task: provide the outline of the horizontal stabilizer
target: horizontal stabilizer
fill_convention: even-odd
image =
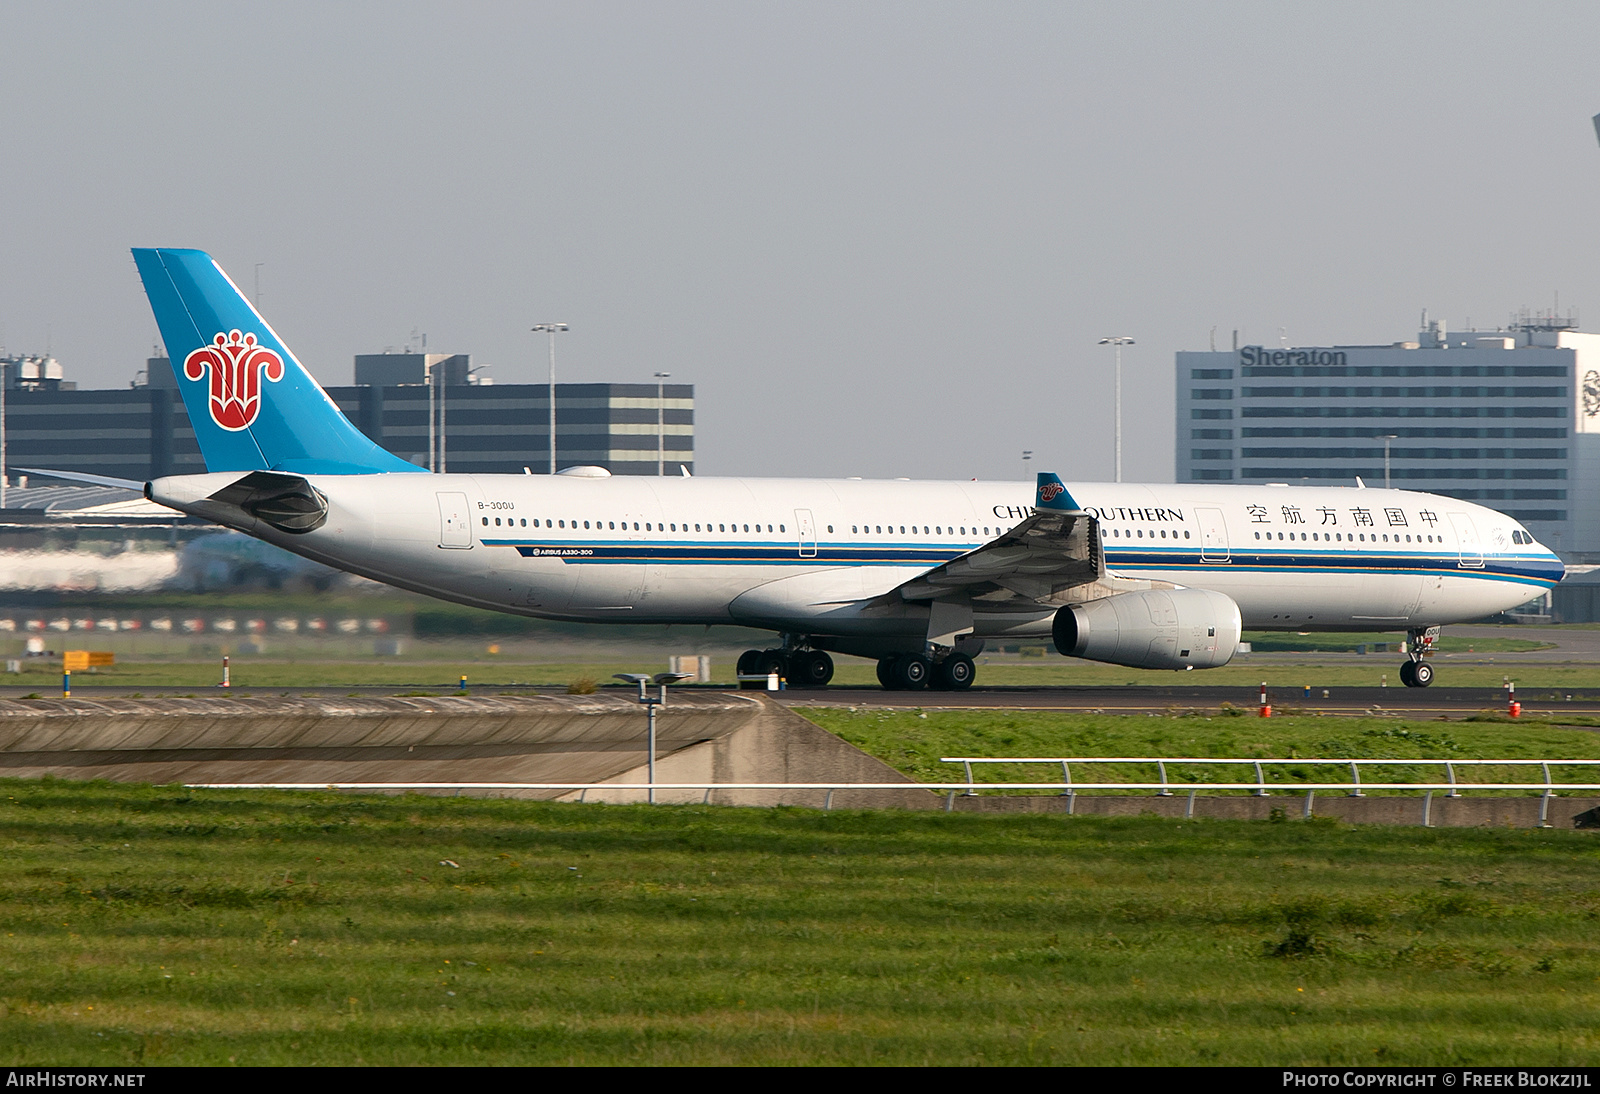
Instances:
[[[12,469],[20,473],[108,487],[120,488],[142,493],[146,482],[86,473],[19,467]]]

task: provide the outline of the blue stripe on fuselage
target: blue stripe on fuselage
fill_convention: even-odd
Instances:
[[[1533,555],[1485,555],[1481,566],[1462,566],[1458,556],[1345,552],[1313,552],[1265,551],[1235,552],[1228,561],[1204,561],[1193,549],[1136,550],[1107,552],[1107,565],[1122,571],[1156,570],[1227,571],[1274,573],[1294,572],[1305,573],[1411,574],[1441,576],[1466,576],[1494,580],[1525,582],[1553,586],[1562,579],[1566,568],[1555,558]]]
[[[821,564],[935,566],[966,553],[974,548],[954,546],[851,546],[820,544],[814,553],[802,555],[795,544],[659,542],[619,542],[547,541],[539,543],[485,540],[485,546],[512,546],[524,557],[553,557],[593,563],[630,564],[657,563],[727,565]]]
[[[1220,572],[1389,574],[1406,573],[1422,576],[1462,576],[1554,586],[1565,573],[1559,560],[1539,555],[1485,555],[1483,566],[1461,567],[1458,557],[1424,554],[1261,550],[1233,553],[1228,561],[1204,561],[1196,548],[1106,549],[1107,566],[1120,571],[1187,571],[1199,574]],[[522,540],[482,540],[485,546],[513,547],[524,557],[545,557],[599,564],[798,565],[936,566],[976,549],[979,545],[817,544],[816,553],[802,555],[794,543],[739,542],[716,544],[688,541],[614,541],[551,540],[533,543]]]

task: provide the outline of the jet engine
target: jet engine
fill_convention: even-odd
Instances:
[[[1063,655],[1138,668],[1176,669],[1219,667],[1228,663],[1237,648],[1242,628],[1239,606],[1226,594],[1192,587],[1124,593],[1059,609],[1052,624],[1054,644]]]

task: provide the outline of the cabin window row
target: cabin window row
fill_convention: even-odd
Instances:
[[[1103,539],[1108,535],[1112,538],[1147,538],[1146,530],[1140,529],[1119,529],[1113,528],[1108,531],[1102,527],[1101,534]],[[1169,532],[1164,529],[1149,529],[1148,538],[1169,538]],[[1170,532],[1170,538],[1179,539],[1179,531],[1175,529]],[[1187,540],[1192,538],[1192,533],[1188,531],[1183,531],[1182,538]]]
[[[581,524],[578,520],[545,519],[542,524],[538,518],[532,520],[531,526],[535,528],[579,530]],[[642,522],[632,522],[632,531],[679,532],[679,523]],[[618,521],[581,521],[582,529],[605,530],[618,530]],[[496,517],[492,521],[494,527],[530,527],[528,518],[505,518],[503,525],[502,518]],[[704,532],[740,532],[741,524],[713,524],[706,522],[703,528]],[[765,532],[786,533],[786,524],[766,524]],[[484,516],[481,520],[483,527],[490,527],[491,519]],[[620,530],[629,531],[629,521],[622,521]],[[702,532],[702,523],[693,524],[693,531]],[[744,524],[741,529],[747,533],[752,531],[751,524]],[[690,531],[690,524],[684,523],[681,530],[686,533]],[[756,533],[764,531],[760,523],[753,526]],[[834,530],[831,525],[827,529],[830,534]]]
[[[532,528],[618,530],[618,522],[611,521],[541,520],[536,518],[531,521]],[[945,526],[920,526],[920,533],[928,535],[979,535],[980,527],[952,526],[946,531]],[[693,532],[752,532],[751,524],[710,524],[692,524]],[[884,534],[886,526],[888,534],[908,534],[908,526],[856,525],[851,528],[852,534]],[[487,527],[530,527],[528,518],[494,518],[482,517],[481,524]],[[679,523],[632,522],[632,530],[680,532]],[[787,533],[786,524],[766,524],[765,532]],[[980,529],[983,536],[998,535],[1007,529],[986,526]],[[909,526],[909,534],[919,534],[919,526]],[[622,521],[620,530],[629,531],[629,522]],[[691,526],[685,522],[680,531],[689,533]],[[764,527],[757,523],[752,530],[760,534]],[[834,526],[826,525],[827,533],[834,534]]]
[[[992,528],[984,526],[981,530],[976,526],[950,526],[947,531],[946,526],[932,526],[860,525],[851,527],[852,534],[885,534],[962,535],[998,535],[1007,530],[997,526]]]
[[[1310,541],[1337,542],[1369,542],[1369,534],[1317,533],[1309,533]],[[1443,543],[1443,536],[1423,535],[1412,536],[1408,534],[1404,536],[1403,541],[1407,543]],[[1269,541],[1274,540],[1274,532],[1255,532],[1255,539],[1260,541],[1264,538]],[[1388,534],[1381,534],[1381,542],[1390,543],[1392,537]],[[1370,534],[1370,542],[1380,542],[1379,534]],[[1394,534],[1392,542],[1397,543],[1402,542],[1401,534]],[[1307,541],[1308,535],[1303,532],[1298,534],[1299,541]],[[1275,539],[1281,541],[1285,539],[1285,533],[1278,532]],[[1290,541],[1296,540],[1296,533],[1291,532],[1286,535]]]

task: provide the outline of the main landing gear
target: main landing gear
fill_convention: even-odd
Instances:
[[[927,687],[935,690],[958,691],[970,688],[975,678],[975,665],[971,658],[960,654],[952,654],[937,663],[923,656],[906,654],[882,658],[877,665],[877,677],[886,690],[920,690]]]
[[[834,662],[825,651],[804,649],[770,649],[765,651],[753,650],[747,651],[738,658],[736,669],[738,676],[766,676],[775,673],[786,680],[792,688],[818,688],[828,685],[834,674]]]
[[[1402,682],[1407,687],[1420,688],[1429,686],[1434,680],[1434,669],[1424,658],[1426,653],[1431,652],[1440,632],[1440,627],[1411,629],[1408,634],[1407,648],[1408,660],[1402,664],[1399,675]]]
[[[940,660],[912,654],[894,655],[877,661],[877,678],[884,688],[890,690],[923,690],[961,691],[971,687],[975,677],[975,666],[972,658],[961,654],[952,653]],[[834,674],[834,663],[829,654],[819,649],[775,649],[746,651],[737,660],[736,671],[741,678],[763,678],[775,673],[786,680],[790,688],[822,688],[830,682]],[[758,680],[748,680],[742,686],[760,688],[766,686]]]

